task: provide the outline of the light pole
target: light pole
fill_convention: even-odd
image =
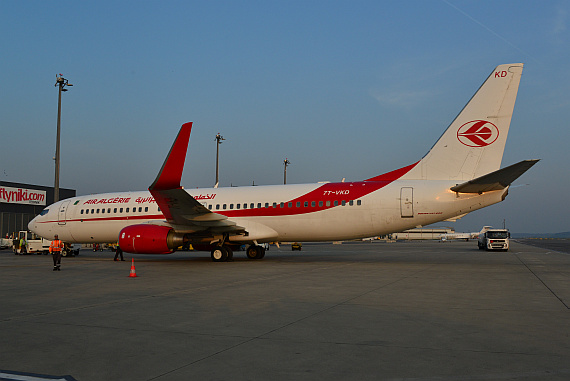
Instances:
[[[219,183],[219,145],[222,144],[222,141],[225,140],[220,134],[221,133],[218,133],[215,138],[217,142],[216,144],[217,148],[216,159],[216,179],[215,186],[213,187],[217,188]]]
[[[287,166],[291,164],[289,160],[286,158],[284,161],[284,184],[286,184],[287,176]]]
[[[56,76],[56,82],[55,86],[59,86],[58,109],[57,125],[56,146],[56,150],[54,159],[55,161],[55,170],[54,193],[54,202],[59,202],[59,179],[60,157],[60,132],[61,110],[61,102],[62,92],[67,91],[66,86],[74,86],[68,83],[68,80],[62,77],[62,73]]]

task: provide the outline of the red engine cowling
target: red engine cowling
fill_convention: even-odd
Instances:
[[[171,227],[146,224],[128,226],[122,229],[119,235],[119,247],[125,252],[141,254],[169,254],[175,251],[175,249],[183,243],[183,237],[175,234]]]

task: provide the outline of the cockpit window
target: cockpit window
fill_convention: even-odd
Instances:
[[[49,209],[44,209],[40,214],[40,216],[46,215],[49,211]]]

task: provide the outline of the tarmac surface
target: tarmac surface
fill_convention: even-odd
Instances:
[[[487,252],[478,250],[476,242],[425,242],[306,244],[301,252],[291,252],[290,246],[271,247],[264,260],[247,260],[244,253],[236,252],[233,262],[213,263],[206,252],[187,252],[164,256],[125,255],[126,262],[113,262],[113,253],[82,250],[79,257],[63,259],[61,272],[53,272],[50,256],[17,256],[6,250],[0,251],[0,379],[22,379],[8,374],[48,375],[70,380],[395,380],[570,380],[570,254],[513,242],[510,252]],[[135,261],[137,278],[129,278],[132,257]]]

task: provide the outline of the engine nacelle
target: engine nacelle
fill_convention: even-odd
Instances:
[[[175,233],[171,227],[148,224],[139,224],[125,227],[120,232],[118,241],[120,249],[125,252],[141,254],[169,254],[175,251],[175,249],[183,244],[183,235]]]

